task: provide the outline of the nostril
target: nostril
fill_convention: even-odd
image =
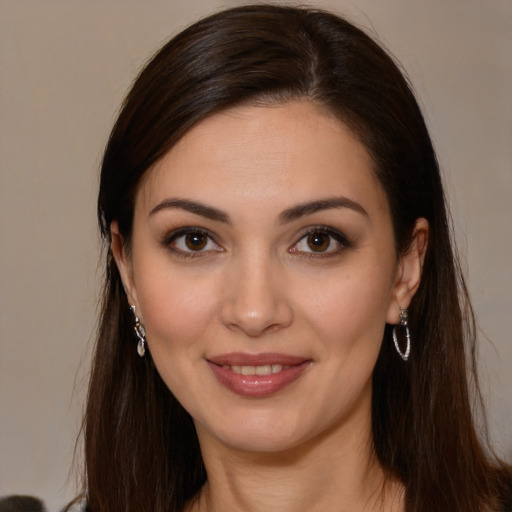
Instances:
[[[293,312],[290,306],[282,302],[279,304],[267,304],[267,307],[256,310],[253,308],[248,311],[243,308],[239,303],[230,302],[223,305],[221,312],[221,320],[229,329],[241,331],[250,337],[259,337],[271,334],[289,326],[292,322],[293,318]]]
[[[284,325],[276,324],[272,324],[265,329],[262,334],[266,335],[271,334],[285,327]]]
[[[276,323],[274,324],[269,325],[263,329],[244,329],[245,333],[250,337],[259,337],[269,335],[274,333],[278,331],[284,327],[285,326],[283,326]]]

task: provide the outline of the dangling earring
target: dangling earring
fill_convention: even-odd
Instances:
[[[144,357],[146,349],[146,345],[145,330],[144,326],[141,324],[139,319],[135,311],[136,310],[135,305],[131,305],[130,308],[135,318],[134,319],[135,324],[134,329],[136,335],[138,339],[137,350],[139,356]]]
[[[408,326],[408,309],[400,306],[400,312],[399,325],[405,329],[405,334],[407,342],[405,353],[402,352],[399,345],[396,332],[397,328],[397,324],[393,326],[392,335],[396,350],[400,356],[404,361],[408,361],[411,346],[410,333]]]

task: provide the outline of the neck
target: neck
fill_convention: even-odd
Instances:
[[[359,429],[351,429],[347,425],[337,431],[325,433],[295,448],[280,453],[263,453],[245,452],[227,448],[209,437],[208,433],[198,427],[204,461],[208,476],[208,480],[198,498],[189,509],[190,512],[237,512],[241,510],[248,512],[264,510],[286,512],[397,512],[403,511],[402,498],[402,486],[395,481],[389,481],[373,453],[371,431],[363,432]]]

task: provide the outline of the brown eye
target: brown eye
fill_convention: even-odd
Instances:
[[[330,244],[331,238],[328,234],[320,232],[315,232],[308,235],[307,240],[307,244],[310,249],[315,252],[323,252],[329,248]]]
[[[172,254],[184,257],[201,257],[211,256],[215,253],[224,252],[224,249],[216,243],[212,235],[207,231],[192,226],[178,229],[166,236],[162,241],[162,245],[171,251]]]
[[[185,243],[186,247],[192,251],[199,251],[205,248],[208,242],[208,238],[205,234],[201,233],[190,233],[185,236]]]
[[[312,228],[309,232],[304,234],[300,240],[289,249],[289,253],[307,255],[311,257],[315,256],[320,257],[326,257],[335,256],[342,253],[345,249],[352,246],[345,235],[337,230],[329,227],[319,227],[317,228]]]

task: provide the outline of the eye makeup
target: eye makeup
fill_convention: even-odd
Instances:
[[[323,225],[308,227],[305,233],[302,233],[298,241],[288,249],[289,253],[307,257],[308,258],[324,258],[337,256],[352,245],[347,236],[338,230],[332,227]]]
[[[185,258],[192,258],[203,257],[214,252],[223,252],[224,250],[215,240],[211,232],[203,228],[195,226],[185,226],[173,230],[167,233],[161,241],[162,246],[169,250],[174,255]]]
[[[307,227],[303,230],[296,241],[287,249],[288,253],[300,257],[320,259],[336,257],[348,248],[352,247],[352,243],[344,233],[330,226],[321,225]],[[160,242],[162,246],[176,256],[183,258],[197,258],[211,256],[215,253],[220,253],[226,250],[217,242],[217,238],[210,230],[197,226],[183,226],[166,232]]]

